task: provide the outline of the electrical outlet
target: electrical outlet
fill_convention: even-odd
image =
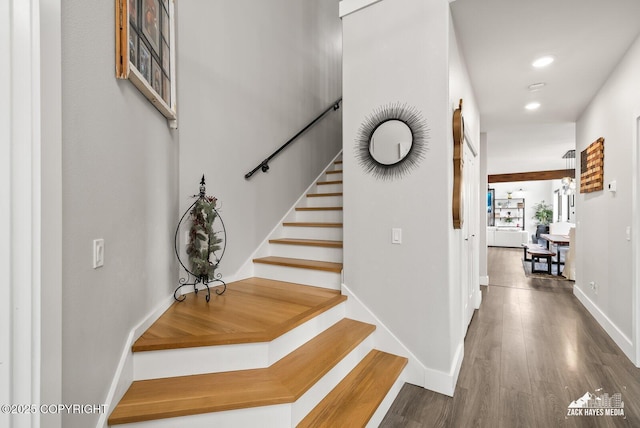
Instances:
[[[93,242],[93,268],[95,269],[104,265],[104,239],[95,239]]]

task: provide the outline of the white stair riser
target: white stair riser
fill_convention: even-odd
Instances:
[[[343,173],[341,172],[342,173],[337,173],[325,174],[324,177],[325,177],[324,181],[331,181],[342,180],[343,178]],[[341,170],[341,168],[337,169],[340,170]]]
[[[342,263],[343,259],[343,253],[342,248],[333,248],[309,246],[298,245],[270,244],[269,248],[270,252],[270,255],[282,257],[324,261]]]
[[[339,223],[343,222],[343,210],[332,210],[328,211],[324,210],[320,211],[308,211],[295,211],[295,222],[320,222]]]
[[[268,342],[258,343],[214,346],[139,352],[133,353],[134,369],[134,380],[140,380],[217,372],[230,371],[264,367],[268,367]]]
[[[343,237],[343,229],[340,227],[310,227],[286,226],[281,230],[284,238],[306,239],[329,240],[336,240],[341,241]]]
[[[316,192],[319,193],[327,193],[342,192],[343,188],[342,183],[337,183],[339,184],[329,184],[317,185],[316,188]],[[335,180],[330,180],[333,181]]]
[[[344,302],[311,319],[300,326],[275,339],[270,343],[268,361],[270,366],[295,350],[316,336],[328,329],[336,323],[345,318],[346,306]]]
[[[118,425],[115,427],[132,428],[209,428],[213,427],[218,428],[227,428],[250,427],[273,428],[293,427],[291,420],[291,412],[292,404],[277,405],[257,407],[187,416],[170,418],[128,424]]]
[[[310,207],[332,207],[339,206],[339,207],[343,206],[343,201],[342,196],[324,196],[322,197],[307,197],[305,201],[303,206]]]
[[[140,380],[229,371],[242,370],[267,367],[286,355],[292,352],[311,338],[319,334],[337,322],[344,318],[345,304],[341,303],[270,342],[243,344],[236,344],[141,352],[133,353],[134,380]]]
[[[279,280],[279,281],[292,282],[305,285],[309,285],[338,290],[341,288],[341,274],[332,272],[296,268],[259,263],[254,263],[255,267],[255,276],[263,278]]]

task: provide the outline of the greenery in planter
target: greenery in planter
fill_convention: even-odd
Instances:
[[[535,213],[532,218],[537,221],[541,225],[548,225],[552,222],[553,218],[553,211],[551,205],[548,204],[547,205],[543,199],[540,203],[534,205],[534,209]]]
[[[220,244],[222,241],[212,229],[213,222],[217,216],[215,209],[217,200],[213,197],[206,197],[198,199],[191,213],[192,224],[189,233],[189,242],[187,246],[187,252],[193,274],[199,277],[210,278],[214,278],[214,273],[219,261],[217,259],[214,264],[210,260],[211,254],[221,249]]]

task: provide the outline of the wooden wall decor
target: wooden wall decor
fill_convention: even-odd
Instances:
[[[604,190],[604,138],[600,138],[588,146],[585,150],[581,152],[581,164],[580,187],[580,193],[587,193]]]
[[[462,229],[464,220],[464,206],[463,183],[463,169],[464,165],[463,156],[464,134],[464,120],[462,114],[462,108],[463,100],[460,99],[458,109],[455,110],[453,116],[453,143],[454,147],[453,162],[454,181],[453,186],[452,211],[453,225],[453,229]]]

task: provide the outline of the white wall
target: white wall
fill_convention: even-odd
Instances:
[[[576,240],[578,247],[576,255],[576,280],[575,293],[628,356],[632,359],[633,306],[631,244],[626,238],[626,228],[632,224],[632,148],[635,143],[635,128],[636,118],[632,113],[640,112],[640,81],[636,78],[640,72],[640,39],[635,41],[623,59],[577,121],[577,170],[580,170],[580,152],[599,137],[605,138],[604,175],[605,186],[612,180],[617,180],[617,193],[602,191],[578,195],[577,200],[577,219]],[[598,286],[594,291],[588,284],[592,281]]]
[[[485,187],[480,187],[480,174],[482,159],[479,112],[464,57],[458,42],[451,14],[449,14],[449,99],[450,112],[454,110],[459,106],[459,100],[463,100],[463,113],[465,129],[465,144],[471,144],[477,155],[473,161],[464,164],[464,179],[470,185],[468,189],[473,189],[474,196],[470,195],[465,197],[467,203],[475,202],[476,207],[483,206],[486,196],[484,191]],[[479,297],[480,292],[479,288],[480,278],[479,268],[480,260],[480,214],[478,210],[472,210],[461,230],[451,229],[451,242],[449,262],[452,288],[453,292],[450,297],[452,324],[450,349],[453,356],[457,349],[463,346],[464,338],[468,325],[459,325],[467,322],[459,311],[463,309],[459,302],[465,299],[465,293],[456,291],[466,290],[467,285],[462,283],[470,275],[472,290],[468,291],[474,295],[474,300]],[[467,245],[471,247],[473,261],[468,264],[468,255],[464,249]],[[447,196],[451,206],[452,191]],[[465,274],[460,271],[464,268],[469,271]],[[465,206],[465,210],[471,210],[471,206]],[[452,145],[452,138],[448,141]],[[483,230],[486,223],[482,223]]]
[[[42,209],[41,264],[43,283],[41,294],[41,355],[41,403],[62,402],[62,252],[63,239],[62,228],[63,219],[62,194],[62,115],[60,107],[62,101],[61,48],[61,0],[40,0],[41,32],[40,36],[41,50],[41,77],[41,137],[42,159],[41,163]],[[53,414],[40,415],[42,426],[54,428],[62,427],[62,416]]]
[[[11,402],[12,394],[12,351],[12,310],[13,304],[10,298],[0,299],[0,402],[5,403]],[[12,104],[11,98],[8,96],[0,98],[0,199],[8,202],[11,198],[11,146]],[[13,60],[11,55],[12,45],[10,10],[10,2],[2,2],[0,6],[0,54],[5,60],[0,65],[0,91],[7,94],[11,94],[11,71]],[[2,290],[6,297],[10,292],[12,262],[11,257],[12,250],[11,241],[11,209],[8,204],[2,204],[0,211],[0,274],[2,276]],[[3,413],[0,417],[0,422],[7,427],[10,423],[10,415]]]
[[[481,155],[480,162],[480,180],[479,187],[481,194],[479,200],[480,221],[479,222],[479,273],[481,285],[489,285],[488,268],[487,235],[485,226],[488,224],[487,201],[485,193],[490,186],[488,183],[487,162],[488,156],[487,132],[480,133],[480,151]]]
[[[341,35],[337,0],[321,1],[278,0],[267,2],[243,0],[181,0],[176,2],[178,46],[178,93],[180,141],[180,209],[185,210],[191,202],[190,196],[196,194],[202,173],[207,177],[207,194],[217,196],[227,231],[228,247],[219,270],[224,276],[233,275],[258,246],[287,211],[341,148],[341,110],[333,112],[272,161],[269,173],[258,172],[248,181],[243,176],[341,96]]]
[[[62,344],[62,399],[64,403],[104,403],[125,342],[132,327],[172,292],[177,278],[177,266],[173,252],[173,234],[178,212],[178,148],[176,134],[168,128],[166,120],[130,82],[116,80],[114,58],[114,3],[69,0],[62,3],[62,136],[63,229]],[[71,428],[95,426],[99,415],[63,415],[63,426]],[[92,242],[96,237],[105,239],[105,266],[98,269],[92,269]]]
[[[465,121],[471,134],[479,141],[477,114],[465,83],[452,84],[451,97],[449,91],[449,49],[450,27],[448,2],[444,0],[397,0],[379,2],[343,18],[344,116],[344,190],[345,194],[344,231],[344,282],[416,356],[428,369],[450,374],[459,337],[452,337],[452,330],[459,332],[460,300],[452,301],[452,287],[459,298],[459,280],[456,284],[452,273],[459,262],[459,232],[453,230],[451,215],[452,171],[452,130],[453,98],[465,97]],[[354,139],[361,122],[377,107],[397,101],[416,107],[426,120],[430,129],[429,150],[417,169],[400,179],[392,181],[378,180],[363,171],[356,160]],[[393,227],[403,228],[402,245],[391,245],[391,231]],[[453,64],[452,77],[464,79],[464,73],[456,71]]]

